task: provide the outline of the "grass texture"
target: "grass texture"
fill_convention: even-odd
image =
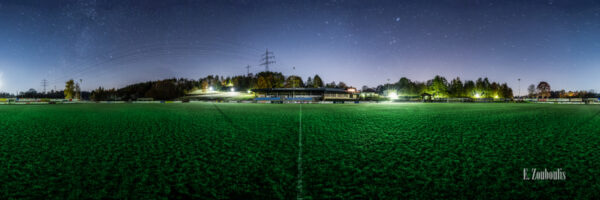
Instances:
[[[599,199],[600,186],[600,106],[573,105],[501,104],[389,104],[349,105],[302,105],[303,161],[302,194],[298,195],[297,177],[299,105],[225,104],[198,103],[194,104],[143,104],[17,105],[0,105],[0,199],[20,198],[49,199],[292,199],[298,196],[307,199],[363,199],[368,198],[391,199],[401,198],[522,199],[572,198],[577,199]],[[523,181],[523,168],[553,169],[560,168],[566,172],[567,181]]]

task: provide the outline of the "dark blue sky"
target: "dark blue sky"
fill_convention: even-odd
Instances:
[[[0,91],[11,92],[33,88],[41,91],[40,80],[48,79],[52,87],[63,88],[67,78],[83,79],[83,88],[87,90],[99,87],[118,87],[135,82],[173,77],[198,78],[211,74],[240,75],[246,72],[245,66],[250,64],[254,73],[264,70],[259,64],[260,55],[267,48],[275,53],[277,63],[271,69],[288,75],[293,73],[305,78],[318,73],[326,82],[343,81],[358,88],[364,85],[375,86],[405,76],[411,79],[423,81],[439,74],[450,79],[459,75],[463,80],[486,76],[492,80],[508,83],[516,93],[518,89],[517,78],[521,78],[521,94],[525,93],[527,85],[544,80],[549,82],[553,89],[581,90],[600,89],[600,3],[592,1],[347,1],[119,1],[16,1],[0,1]]]

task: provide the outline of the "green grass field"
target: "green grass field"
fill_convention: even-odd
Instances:
[[[297,198],[299,105],[221,104],[108,104],[0,106],[0,198],[64,199],[113,198],[123,199],[192,198],[290,199]],[[569,197],[576,199],[599,198],[600,184],[600,106],[511,104],[380,104],[376,105],[302,105],[302,197],[306,199],[399,198],[481,198],[507,199]],[[566,181],[523,181],[523,168],[553,169],[560,168],[566,172]]]

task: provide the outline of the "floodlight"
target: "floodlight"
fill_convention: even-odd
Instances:
[[[398,99],[398,94],[395,92],[391,92],[389,93],[388,94],[388,99],[389,97],[391,101],[392,100]]]
[[[235,90],[233,87],[229,90],[232,92],[236,91]]]
[[[211,85],[209,88],[209,91],[213,91],[213,87]]]
[[[480,98],[480,94],[477,94],[476,92],[475,97],[476,98]]]

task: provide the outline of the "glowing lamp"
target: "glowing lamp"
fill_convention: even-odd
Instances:
[[[391,92],[388,94],[388,98],[390,98],[392,100],[398,99],[398,94],[395,92]]]
[[[475,97],[476,98],[480,98],[480,94],[475,94],[474,98]]]

